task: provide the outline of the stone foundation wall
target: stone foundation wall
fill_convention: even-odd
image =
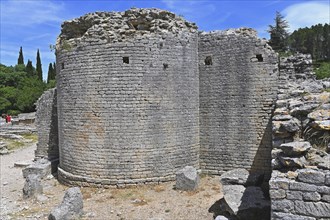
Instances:
[[[270,154],[272,142],[271,117],[276,96],[278,71],[277,62],[277,56],[267,44],[265,40],[261,40],[256,37],[256,33],[252,29],[233,29],[233,30],[204,33],[200,34],[199,45],[200,102],[200,109],[201,169],[209,174],[220,174],[226,171],[237,168],[245,168],[252,171],[265,172],[270,176]]]

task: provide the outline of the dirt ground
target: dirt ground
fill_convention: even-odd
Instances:
[[[86,219],[104,220],[108,219],[113,220],[177,220],[210,220],[214,219],[214,213],[217,209],[217,201],[222,198],[221,188],[218,177],[205,176],[201,178],[200,186],[196,192],[185,192],[173,190],[174,182],[170,182],[158,185],[148,185],[125,189],[109,189],[81,188],[84,199],[84,214],[82,219]],[[51,210],[61,202],[65,191],[68,187],[61,184],[52,176],[49,176],[42,182],[45,193],[37,198],[26,200],[22,199],[22,192],[24,181],[22,174],[22,168],[13,166],[15,162],[28,161],[32,161],[34,157],[35,143],[30,143],[24,147],[8,155],[0,155],[1,169],[1,175],[0,184],[1,188],[0,215],[0,220],[15,219],[47,219]]]

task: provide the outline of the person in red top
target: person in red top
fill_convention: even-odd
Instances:
[[[11,121],[11,116],[8,114],[6,117],[6,123],[10,123]]]

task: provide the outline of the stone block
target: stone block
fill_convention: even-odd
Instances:
[[[317,191],[317,188],[319,188],[315,185],[310,184],[306,183],[298,182],[290,182],[289,188],[291,189],[289,190],[294,190],[306,192],[313,192]]]
[[[286,198],[290,200],[302,200],[303,196],[303,192],[297,191],[287,191],[286,194]]]
[[[40,176],[40,178],[44,178],[51,174],[52,166],[51,168],[51,163],[49,160],[45,159],[40,159],[36,161],[35,162],[24,169],[22,170],[23,174],[23,176],[25,179],[28,175],[33,174]]]
[[[305,183],[310,183],[314,184],[321,185],[325,183],[325,175],[324,173],[317,170],[309,169],[302,169],[298,171],[298,180]]]
[[[306,154],[308,150],[312,147],[310,143],[305,141],[306,142],[295,141],[297,142],[293,142],[281,144],[279,148],[283,150],[284,155],[289,156],[295,156],[293,157],[300,156]]]
[[[41,184],[41,181],[39,176],[34,174],[31,174],[26,177],[25,182],[23,189],[23,198],[26,199],[33,197],[35,197],[43,193],[43,188]]]
[[[272,212],[272,214],[271,219],[274,220],[316,220],[316,218],[312,217],[311,217],[296,215],[290,213],[276,212]]]
[[[330,195],[323,195],[322,197],[322,201],[330,203]]]
[[[286,191],[282,189],[278,189],[276,190],[270,190],[269,192],[271,200],[272,199],[282,199],[286,197]]]
[[[68,189],[65,193],[62,203],[58,206],[52,210],[48,218],[50,220],[69,220],[78,219],[83,213],[83,197],[81,192],[79,188],[77,187],[73,187]]]
[[[196,190],[199,184],[199,176],[196,169],[194,167],[190,166],[186,166],[186,167],[176,172],[176,183],[175,188],[179,190],[189,191],[192,190]]]
[[[263,179],[263,175],[256,173],[251,173],[251,174],[245,169],[235,169],[226,172],[220,176],[220,183],[223,185],[236,185],[253,186],[261,184],[261,183]]]
[[[290,213],[291,212],[294,210],[294,202],[290,200],[283,199],[281,200],[272,200],[271,207],[271,208],[273,211],[286,212]]]
[[[318,218],[327,217],[329,218],[330,216],[330,205],[329,203],[319,202],[311,202],[295,201],[294,204],[295,210],[297,214],[299,214],[314,217]]]
[[[320,201],[321,199],[321,195],[319,193],[315,192],[307,192],[303,194],[303,199],[306,201]]]
[[[273,178],[273,176],[269,182],[270,189],[285,189],[285,190],[289,189],[289,185],[292,181],[289,180],[285,178]]]

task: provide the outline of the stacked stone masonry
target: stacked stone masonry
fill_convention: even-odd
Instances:
[[[37,149],[35,153],[36,158],[46,158],[51,160],[59,158],[58,132],[57,107],[57,100],[56,89],[51,89],[47,91],[38,99],[37,104],[36,122],[37,128],[38,138]]]
[[[257,38],[254,30],[244,28],[219,32],[199,33],[195,25],[170,12],[154,9],[131,9],[124,12],[97,12],[63,23],[56,50],[57,60],[57,90],[59,154],[60,155],[59,176],[60,181],[73,185],[126,185],[174,180],[176,171],[188,165],[193,166],[207,173],[216,174],[235,168],[246,168],[252,171],[265,172],[270,175],[271,127],[270,121],[275,99],[278,73],[277,64],[277,56],[265,42]]]

